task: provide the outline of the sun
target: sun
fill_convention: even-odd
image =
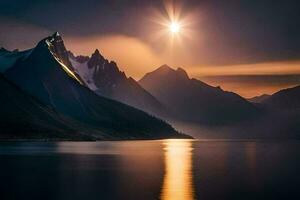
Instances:
[[[169,26],[169,28],[170,32],[176,34],[174,33],[179,33],[181,28],[179,23],[175,22],[171,22]]]

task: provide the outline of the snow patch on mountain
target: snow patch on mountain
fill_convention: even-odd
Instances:
[[[84,82],[88,87],[90,89],[97,92],[98,88],[95,84],[93,80],[93,76],[94,72],[95,69],[91,68],[88,67],[87,62],[87,61],[82,63],[78,62],[72,58],[70,55],[69,59],[71,63],[74,68],[74,71],[81,77]]]

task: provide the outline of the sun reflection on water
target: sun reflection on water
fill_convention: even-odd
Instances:
[[[192,145],[192,141],[188,140],[166,140],[164,143],[165,172],[161,194],[161,200],[190,200],[194,199],[194,191],[192,165],[192,152],[193,148]]]

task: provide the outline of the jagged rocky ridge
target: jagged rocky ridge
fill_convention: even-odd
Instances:
[[[190,79],[184,69],[180,68],[174,70],[166,65],[162,66],[153,72],[147,74],[138,82],[131,78],[127,78],[124,72],[119,71],[117,64],[104,58],[97,49],[90,57],[86,56],[76,56],[71,52],[69,52],[70,59],[75,71],[82,79],[88,87],[100,95],[114,99],[162,117],[168,119],[182,120],[207,124],[216,124],[237,123],[244,120],[248,120],[259,114],[258,108],[235,93],[223,91],[221,88],[210,86],[201,81],[194,79]]]
[[[71,52],[69,52],[69,57],[72,64],[75,72],[80,76],[85,84],[98,95],[108,97],[143,110],[149,113],[161,116],[165,116],[167,113],[167,111],[163,105],[159,101],[143,88],[132,78],[126,76],[124,72],[120,71],[117,65],[114,61],[109,61],[103,57],[97,48],[94,53],[90,57],[86,56],[76,56]]]

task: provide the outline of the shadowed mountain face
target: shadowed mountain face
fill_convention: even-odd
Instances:
[[[248,119],[256,115],[258,112],[256,107],[235,93],[223,91],[220,87],[213,87],[195,79],[190,79],[185,71],[181,68],[175,70],[166,65],[163,65],[156,70],[145,75],[139,82],[144,88],[175,113],[179,117],[184,120],[209,124],[219,124],[237,122]]]
[[[79,139],[88,140],[94,138],[79,132],[73,126],[70,120],[54,111],[51,107],[47,107],[37,100],[26,94],[17,87],[8,81],[0,74],[0,88],[1,92],[0,99],[1,110],[0,115],[0,138],[2,139],[11,138],[20,139],[24,138],[28,139],[33,138],[46,139],[73,139],[77,140]]]
[[[166,111],[163,105],[154,97],[144,89],[131,77],[127,78],[124,72],[121,72],[115,62],[106,60],[99,52],[97,48],[94,53],[90,57],[80,56],[75,57],[70,51],[69,56],[75,71],[82,79],[89,88],[94,91],[99,95],[114,99],[123,103],[130,105],[148,112],[153,114],[162,115],[166,114]]]
[[[77,74],[73,72],[65,56],[66,51],[60,36],[57,33],[39,42],[37,46],[25,55],[19,57],[12,65],[8,67],[4,74],[7,78],[18,86],[25,92],[35,97],[44,105],[52,108],[66,117],[71,119],[74,123],[79,122],[79,124],[74,124],[75,127],[80,127],[81,130],[89,130],[91,135],[98,139],[146,139],[178,137],[186,137],[179,134],[169,125],[160,120],[150,116],[143,112],[121,103],[97,95],[85,86],[85,84]]]

